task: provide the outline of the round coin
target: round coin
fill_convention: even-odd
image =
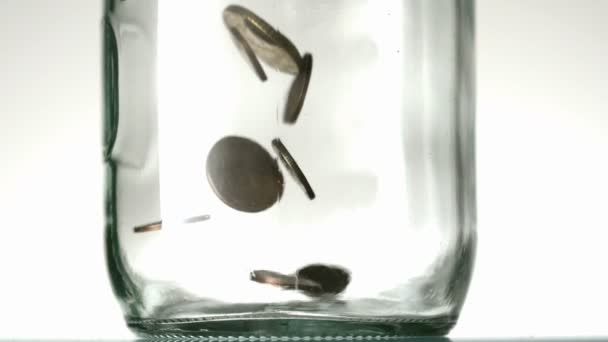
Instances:
[[[232,27],[230,31],[235,42],[235,43],[244,54],[249,61],[250,64],[253,68],[255,72],[262,81],[266,81],[267,77],[264,70],[254,52],[248,42],[244,38],[241,34],[236,28]]]
[[[280,71],[294,75],[299,74],[299,65],[301,61],[301,56],[298,50],[292,42],[286,37],[260,17],[248,9],[238,5],[230,5],[224,10],[223,15],[225,24],[230,28],[236,28],[248,42],[256,55],[268,65]]]
[[[235,136],[228,136],[218,140],[208,153],[206,164],[207,179],[215,194],[227,205],[235,210],[253,213],[265,210],[274,205],[280,198],[283,192],[284,180],[276,161],[263,147],[254,141],[243,137]]]
[[[294,178],[304,189],[309,199],[313,200],[316,196],[310,184],[301,169],[280,139],[276,138],[277,139],[273,139],[272,144],[273,148],[278,155],[283,164]]]
[[[319,284],[322,289],[322,294],[338,294],[344,291],[350,282],[351,277],[349,272],[341,267],[324,265],[322,264],[312,264],[297,270],[296,275],[300,280],[311,280]]]
[[[298,118],[303,106],[306,96],[312,72],[313,62],[312,55],[307,53],[302,59],[301,67],[301,71],[295,79],[290,89],[284,115],[284,122],[290,124],[294,124]]]

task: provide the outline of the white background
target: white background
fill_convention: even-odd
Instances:
[[[478,215],[479,249],[473,281],[460,321],[451,337],[557,336],[608,336],[608,247],[608,218],[606,206],[608,191],[608,0],[478,0],[477,23],[478,99],[477,103]],[[101,5],[100,0],[0,0],[0,338],[123,338],[132,336],[124,326],[121,312],[111,292],[105,270],[102,234],[102,165],[100,161],[101,121],[100,27]]]

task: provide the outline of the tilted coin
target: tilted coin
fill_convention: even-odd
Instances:
[[[242,31],[244,27],[244,18],[251,15],[256,15],[251,11],[242,6],[236,5],[229,5],[224,9],[223,14],[223,18],[226,25],[230,28],[234,27]]]
[[[259,283],[272,285],[281,287],[286,288],[291,288],[293,281],[293,277],[288,276],[277,272],[264,270],[255,270],[250,273],[250,278],[251,280]]]
[[[135,233],[143,233],[148,232],[157,231],[162,229],[162,220],[158,222],[152,223],[140,226],[135,227],[134,230]]]
[[[294,124],[298,118],[303,106],[306,96],[312,72],[313,60],[312,55],[307,53],[303,56],[301,66],[301,71],[296,77],[292,85],[289,93],[284,115],[284,122],[291,124]]]
[[[254,52],[249,44],[241,34],[236,28],[232,27],[230,30],[235,42],[239,48],[246,56],[250,64],[253,68],[255,72],[262,81],[266,81],[267,77],[264,70]]]
[[[256,270],[250,273],[250,280],[260,283],[272,285],[280,287],[284,289],[293,290],[300,290],[306,293],[318,294],[322,292],[321,286],[316,282],[306,279],[299,279],[293,275],[285,275],[277,272],[264,270]]]
[[[316,196],[310,184],[304,174],[295,160],[280,139],[277,138],[272,140],[272,144],[273,148],[278,155],[283,164],[288,170],[295,179],[304,189],[307,195],[312,201]]]
[[[249,37],[253,48],[262,60],[267,64],[278,70],[289,74],[296,75],[300,72],[300,66],[302,57],[296,46],[285,36],[280,32],[258,17],[250,16],[245,18],[245,25],[248,30],[245,34]]]
[[[238,5],[230,5],[224,10],[223,15],[225,24],[230,28],[234,28],[238,30],[248,42],[256,55],[268,65],[282,72],[294,75],[299,74],[299,67],[301,60],[301,56],[298,50],[292,42],[286,37],[260,17],[248,9]]]
[[[296,275],[300,280],[311,280],[319,284],[322,289],[322,294],[338,294],[344,291],[350,282],[350,274],[347,270],[340,267],[320,264],[312,264],[297,270]]]
[[[206,169],[207,179],[215,194],[227,205],[236,210],[253,213],[265,210],[274,205],[282,196],[284,185],[284,179],[278,167],[277,161],[260,145],[254,141],[247,138],[236,136],[227,136],[216,142],[209,152],[206,162]]]

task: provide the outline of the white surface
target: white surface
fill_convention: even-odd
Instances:
[[[606,274],[608,217],[604,214],[608,185],[608,103],[605,96],[608,88],[608,1],[594,0],[479,0],[477,13],[478,81],[478,176],[479,246],[474,278],[460,322],[452,333],[452,337],[557,336],[608,335],[606,320],[608,278]],[[0,230],[0,338],[130,338],[111,292],[105,270],[102,233],[102,169],[99,144],[101,140],[100,22],[101,6],[98,0],[0,0]]]

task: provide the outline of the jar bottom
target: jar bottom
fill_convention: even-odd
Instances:
[[[157,338],[196,338],[207,337],[213,340],[266,341],[309,341],[332,340],[360,340],[372,338],[377,339],[422,336],[445,336],[453,327],[458,319],[453,316],[413,317],[379,317],[373,318],[310,316],[300,314],[292,316],[285,314],[257,313],[225,316],[213,315],[189,318],[165,319],[127,319],[128,327],[139,336]]]

